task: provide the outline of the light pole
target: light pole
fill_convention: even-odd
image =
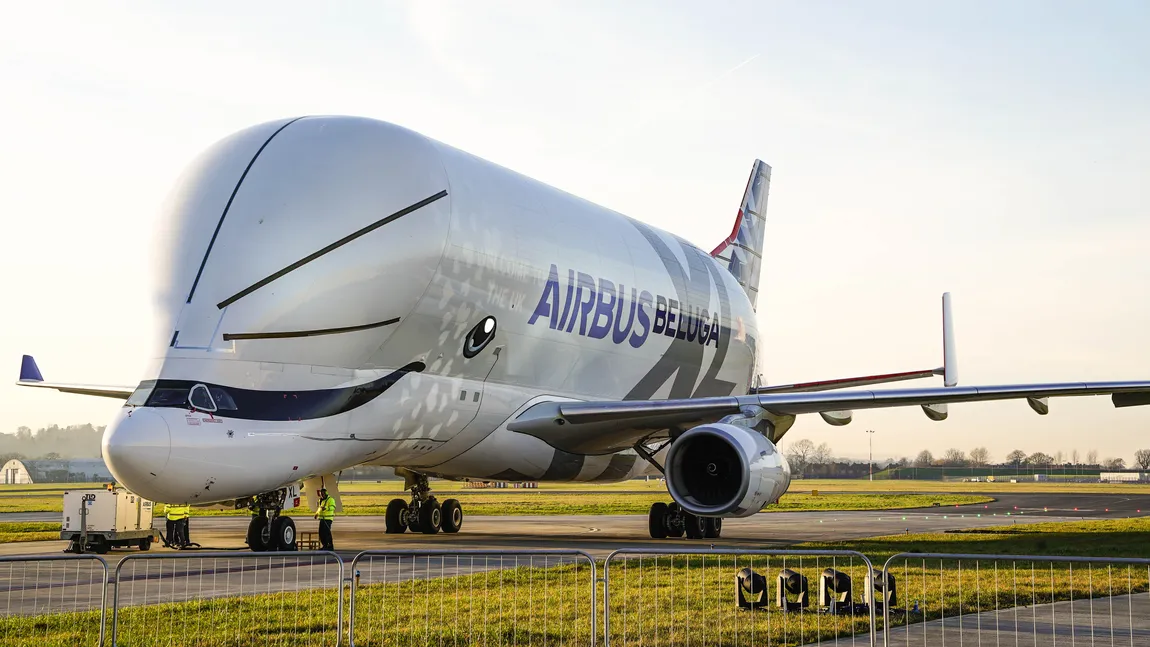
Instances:
[[[873,434],[876,432],[873,430],[865,430],[868,435],[869,453],[869,480],[873,482]]]

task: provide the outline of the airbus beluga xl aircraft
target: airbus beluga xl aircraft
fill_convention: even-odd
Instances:
[[[651,506],[650,536],[718,537],[722,518],[752,516],[788,489],[791,470],[776,445],[800,414],[817,414],[832,425],[848,424],[854,409],[919,406],[932,421],[944,420],[948,403],[1018,398],[1046,415],[1049,396],[1110,395],[1116,407],[1150,404],[1150,381],[958,387],[948,294],[943,296],[943,368],[782,386],[762,386],[756,309],[771,167],[755,161],[730,237],[709,250],[393,124],[352,117],[304,117],[261,124],[231,135],[204,151],[179,180],[158,223],[166,243],[161,315],[163,346],[138,387],[104,387],[45,382],[31,357],[25,356],[18,384],[126,400],[102,439],[103,456],[117,481],[152,500],[257,508],[248,540],[254,550],[292,550],[296,528],[282,510],[300,505],[300,483],[311,499],[319,482],[334,490],[339,471],[362,464],[394,466],[412,496],[389,502],[386,531],[458,532],[464,519],[458,500],[433,497],[427,477],[513,481],[609,482],[663,472],[673,501]],[[858,387],[942,375],[944,387],[888,390]]]

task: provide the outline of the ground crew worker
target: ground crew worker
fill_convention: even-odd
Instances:
[[[181,542],[181,548],[189,546],[192,543],[190,539],[190,518],[192,510],[191,506],[188,504],[183,504],[183,517],[177,525]]]
[[[166,516],[170,526],[168,544],[169,547],[178,549],[185,547],[188,543],[188,518],[190,515],[190,506],[186,504],[168,504],[166,507]]]
[[[173,504],[166,504],[165,509],[166,516],[165,520],[166,531],[164,537],[165,538],[164,547],[172,548],[175,537],[176,514],[173,510]]]
[[[334,517],[336,504],[333,497],[329,497],[326,489],[321,487],[318,491],[319,499],[318,508],[313,517],[319,520],[319,533],[321,545],[320,550],[334,551],[333,540],[331,529]]]

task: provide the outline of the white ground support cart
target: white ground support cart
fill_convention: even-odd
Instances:
[[[153,520],[153,503],[122,488],[65,491],[61,538],[71,541],[65,552],[106,554],[111,547],[135,546],[144,551],[149,550],[154,539]]]

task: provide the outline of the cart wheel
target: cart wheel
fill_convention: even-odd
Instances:
[[[152,537],[146,537],[139,540],[138,546],[140,551],[149,551],[153,540]]]
[[[102,536],[95,536],[90,539],[89,543],[89,547],[91,551],[97,554],[107,554],[110,547],[108,541]]]

